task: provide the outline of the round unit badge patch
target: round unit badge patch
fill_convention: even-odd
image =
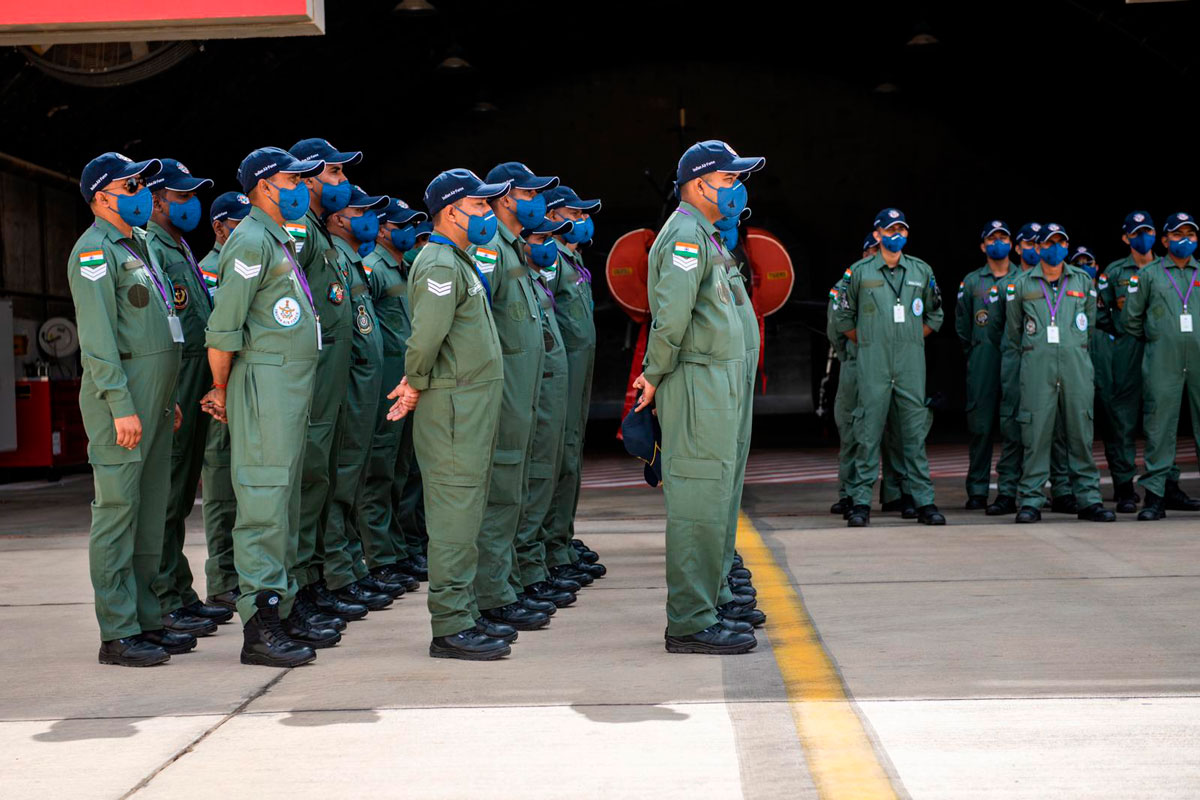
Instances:
[[[1028,316],[1025,318],[1024,329],[1026,334],[1031,337],[1037,335],[1037,321],[1032,317]]]
[[[334,282],[329,285],[327,296],[330,302],[335,305],[339,305],[343,302],[345,295],[345,290],[341,283],[337,282]]]
[[[986,326],[988,321],[988,312],[982,309],[975,313],[975,324],[978,326]]]
[[[175,286],[173,295],[175,311],[182,311],[188,306],[189,298],[188,292],[186,286]]]
[[[137,308],[145,308],[149,303],[150,296],[147,288],[141,284],[135,284],[129,287],[127,295],[130,303]]]
[[[1079,312],[1076,316],[1075,323],[1078,330],[1082,332],[1086,332],[1088,328],[1088,318],[1084,312]]]
[[[283,327],[293,327],[301,320],[301,312],[299,304],[297,300],[291,297],[284,297],[277,301],[273,308],[273,315],[276,321]]]
[[[369,335],[373,330],[373,322],[364,305],[359,305],[356,314],[356,326],[361,335]]]
[[[911,305],[911,309],[914,316],[919,317],[923,314],[924,306],[922,299],[918,297],[913,300]]]
[[[727,304],[730,302],[730,294],[724,283],[718,281],[716,285],[716,292],[721,302]]]

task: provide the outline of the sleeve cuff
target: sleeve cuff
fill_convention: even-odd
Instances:
[[[210,329],[206,329],[206,347],[225,352],[238,352],[243,349],[243,330],[231,331],[215,331]]]
[[[110,393],[118,396],[108,399],[108,404],[111,412],[114,419],[129,416],[136,414],[136,409],[128,390],[123,390],[119,392]]]
[[[420,376],[409,374],[407,376],[408,385],[412,388],[418,391],[426,391],[429,387],[430,381],[430,377],[427,375]]]
[[[856,322],[839,318],[835,320],[835,328],[838,333],[844,334],[847,332],[856,328]]]

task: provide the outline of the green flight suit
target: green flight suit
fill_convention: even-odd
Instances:
[[[956,331],[967,360],[966,389],[966,413],[968,430],[971,436],[966,491],[969,496],[985,496],[989,494],[994,439],[1000,439],[1000,457],[996,464],[998,495],[1015,498],[1020,471],[1020,442],[1006,435],[1006,428],[1000,424],[1001,382],[1001,343],[1004,333],[1004,312],[1005,286],[1014,278],[1017,267],[1010,264],[1007,274],[996,278],[987,265],[967,274],[958,288],[955,318]]]
[[[403,536],[392,527],[396,506],[395,498],[402,492],[408,476],[409,461],[400,462],[400,446],[410,422],[407,417],[397,422],[389,421],[386,415],[393,402],[386,397],[403,379],[406,342],[411,330],[407,301],[407,272],[384,246],[380,245],[364,259],[364,266],[369,269],[368,280],[382,338],[381,388],[369,458],[363,479],[360,534],[368,567],[373,568],[393,564],[409,555]],[[411,430],[407,438],[411,452]]]
[[[1087,273],[1066,265],[1056,287],[1049,284],[1044,277],[1042,264],[1020,275],[1006,291],[1006,337],[1012,352],[1017,354],[1016,367],[1021,402],[1014,419],[1022,428],[1023,459],[1018,505],[1041,508],[1045,501],[1043,487],[1050,475],[1052,442],[1059,419],[1065,432],[1072,491],[1080,509],[1100,503],[1099,474],[1092,457],[1094,380],[1089,348],[1090,330],[1096,321],[1096,292]],[[1060,342],[1050,342],[1051,302],[1059,305],[1053,318]]]
[[[211,420],[208,425],[201,471],[201,488],[207,550],[205,569],[207,593],[210,597],[237,588],[238,578],[235,566],[232,533],[236,520],[236,502],[230,472],[230,447],[228,426]],[[210,296],[215,293],[219,278],[218,267],[221,245],[215,243],[211,251],[200,260],[199,266]]]
[[[479,555],[477,543],[488,495],[504,385],[504,365],[488,292],[469,256],[445,237],[434,233],[414,263],[408,286],[412,331],[408,340],[405,361],[408,384],[421,393],[412,424],[415,453],[422,466],[424,500],[428,523],[428,604],[434,638],[471,629],[480,615],[473,591]]]
[[[741,408],[746,392],[746,347],[741,320],[728,273],[737,267],[728,260],[716,238],[717,230],[691,205],[683,201],[661,229],[649,253],[648,294],[652,317],[644,362],[645,379],[657,389],[655,399],[662,432],[663,482],[667,515],[666,531],[667,633],[673,636],[687,636],[717,623],[715,608],[724,583],[725,555],[730,517],[736,501],[735,482],[738,467]]]
[[[205,339],[209,348],[236,353],[226,392],[232,475],[237,508],[234,532],[234,555],[241,593],[236,605],[244,623],[257,613],[255,602],[258,592],[273,591],[280,596],[280,615],[287,617],[298,586],[288,569],[295,561],[299,541],[301,470],[319,348],[315,309],[294,254],[295,240],[260,208],[254,207],[235,229],[221,251],[218,265],[219,281]]]
[[[338,590],[368,574],[362,560],[364,549],[372,550],[369,532],[366,541],[360,540],[364,527],[359,524],[359,496],[376,426],[382,385],[383,341],[362,259],[353,245],[335,236],[332,240],[349,277],[346,299],[353,313],[348,389],[337,426],[339,433],[334,443],[336,473],[332,480],[332,496],[318,551],[327,585],[332,590]]]
[[[583,449],[590,403],[596,347],[592,277],[579,252],[558,240],[559,257],[550,286],[555,296],[557,321],[563,337],[568,361],[567,418],[564,434],[563,457],[549,513],[544,524],[548,564],[554,567],[578,562],[579,555],[571,543],[581,484]]]
[[[851,478],[851,497],[855,505],[869,505],[874,482],[879,473],[880,447],[885,424],[894,425],[902,442],[902,469],[917,507],[935,503],[924,441],[932,418],[925,404],[925,366],[924,324],[936,332],[943,322],[942,298],[931,269],[923,260],[902,253],[895,269],[889,269],[879,253],[854,263],[841,282],[835,326],[839,333],[856,330],[858,404],[852,413],[853,427],[858,446]]]
[[[1131,483],[1136,475],[1136,434],[1143,403],[1143,377],[1144,341],[1137,337],[1129,335],[1123,321],[1124,309],[1128,301],[1128,289],[1131,279],[1140,272],[1131,254],[1112,263],[1098,276],[1097,284],[1100,300],[1111,318],[1113,339],[1110,345],[1112,370],[1111,375],[1111,388],[1106,406],[1109,437],[1105,441],[1105,455],[1114,484]],[[1178,482],[1180,472],[1178,466],[1172,463],[1166,479]]]
[[[1144,342],[1141,376],[1144,396],[1145,473],[1138,481],[1147,491],[1163,497],[1166,481],[1178,481],[1178,469],[1175,462],[1181,395],[1186,397],[1190,410],[1194,436],[1200,437],[1200,333],[1196,324],[1197,311],[1200,307],[1200,292],[1196,291],[1200,276],[1200,264],[1193,256],[1182,269],[1167,256],[1144,267],[1129,279],[1121,321],[1125,338]],[[1190,323],[1191,331],[1183,330]]]
[[[159,573],[153,585],[165,615],[199,599],[193,587],[193,576],[183,551],[186,519],[193,510],[203,461],[210,416],[201,410],[199,402],[211,387],[212,380],[204,344],[206,323],[212,308],[212,299],[199,267],[185,241],[176,242],[157,222],[150,221],[146,230],[145,242],[149,257],[160,273],[168,276],[175,312],[183,327],[185,341],[181,349],[182,358],[176,386],[176,400],[182,412],[182,425],[173,435],[167,513]]]
[[[159,571],[169,486],[175,385],[180,363],[180,344],[172,337],[170,317],[175,314],[167,278],[156,270],[146,254],[140,231],[127,238],[113,224],[98,218],[77,240],[66,265],[80,339],[82,374],[79,400],[94,480],[88,564],[95,595],[95,610],[103,642],[162,628],[162,610],[152,585]],[[138,415],[143,437],[131,451],[116,444],[114,418]]]
[[[289,564],[289,570],[300,587],[306,586],[318,580],[323,556],[319,553],[335,489],[340,412],[348,392],[354,314],[349,296],[350,274],[348,264],[339,255],[325,226],[311,209],[303,219],[285,226],[296,239],[300,263],[308,279],[320,323],[322,343],[316,369],[315,386],[320,387],[313,395],[303,459],[300,535],[295,563]]]
[[[528,483],[528,473],[545,350],[541,321],[541,312],[526,262],[523,240],[501,223],[496,236],[488,245],[472,247],[470,251],[475,267],[489,285],[495,325],[503,354],[503,388],[497,444],[493,455],[486,509],[478,541],[478,568],[475,578],[475,594],[480,609],[493,609],[516,601],[516,595],[508,580],[515,566],[515,542]]]
[[[529,462],[527,488],[515,542],[516,567],[510,575],[510,584],[517,593],[523,592],[524,587],[548,579],[547,544],[548,532],[544,526],[550,510],[562,465],[564,436],[567,418],[567,396],[569,385],[569,367],[552,291],[546,285],[553,272],[531,275],[541,309],[540,317],[545,352],[537,404],[537,414]]]

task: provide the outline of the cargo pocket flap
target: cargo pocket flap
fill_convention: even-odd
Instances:
[[[722,474],[722,462],[716,460],[676,457],[671,459],[669,474],[676,477],[715,480],[720,479]]]
[[[493,464],[504,465],[514,465],[522,463],[525,453],[521,450],[502,450],[498,449],[494,451]]]
[[[240,484],[251,486],[289,486],[289,473],[288,468],[280,466],[244,466],[237,467],[237,479]]]
[[[141,458],[140,448],[128,449],[115,445],[88,445],[89,463],[97,465],[114,465],[140,462]]]

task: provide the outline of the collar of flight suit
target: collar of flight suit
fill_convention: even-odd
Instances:
[[[400,265],[385,246],[377,242],[375,252],[379,257],[383,264],[393,269],[400,270]]]
[[[1048,283],[1052,282],[1044,275],[1042,264],[1040,261],[1039,264],[1034,267],[1026,274],[1032,278],[1038,278]],[[1080,271],[1064,262],[1060,280],[1067,280],[1076,272]]]
[[[1164,256],[1160,259],[1163,263],[1165,269],[1175,268],[1181,271],[1188,268],[1194,268],[1200,271],[1200,263],[1197,262],[1194,256],[1189,256],[1187,263],[1182,266],[1177,265],[1173,260],[1166,256]],[[1146,266],[1151,266],[1151,264]]]
[[[153,238],[158,240],[166,247],[177,252],[181,257],[185,255],[182,244],[175,241],[167,231],[159,224],[152,220],[147,225],[146,229],[147,235],[147,244],[149,244],[149,239]]]
[[[100,231],[106,239],[114,243],[120,243],[124,241],[128,241],[137,242],[136,228],[131,229],[131,235],[127,237],[109,221],[99,217],[95,217],[94,222],[95,227]]]
[[[519,262],[523,266],[527,266],[527,261],[524,248],[524,240],[518,235],[513,233],[506,224],[498,220],[498,236],[512,248],[516,254]]]
[[[714,225],[693,205],[682,200],[679,204],[677,211],[684,211],[688,216],[692,217],[701,228],[705,235],[711,238],[718,233]]]
[[[262,225],[267,232],[281,244],[285,244],[289,242],[293,241],[291,236],[263,210],[257,206],[253,206],[247,217],[254,219]]]

